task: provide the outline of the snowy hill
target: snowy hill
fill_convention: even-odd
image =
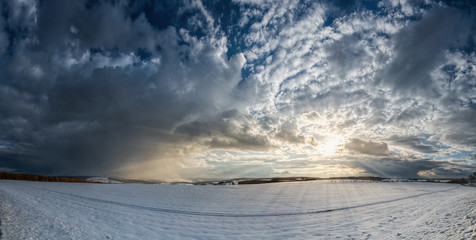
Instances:
[[[58,183],[0,180],[0,227],[2,239],[173,239],[451,239],[474,239],[476,235],[476,188],[448,184],[430,183],[357,183],[302,182],[253,185],[219,186],[116,184]]]
[[[106,177],[91,177],[86,179],[88,181],[101,183],[116,184],[123,184],[123,182],[117,180],[113,180]]]

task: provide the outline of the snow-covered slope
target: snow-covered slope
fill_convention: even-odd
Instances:
[[[0,226],[2,239],[283,239],[476,239],[476,188],[445,184],[425,183],[330,183],[316,182],[226,186],[149,185],[133,184],[110,185],[103,184],[26,182],[0,180]]]
[[[91,177],[86,179],[88,181],[100,183],[117,184],[123,184],[123,182],[115,180],[112,180],[106,177]]]

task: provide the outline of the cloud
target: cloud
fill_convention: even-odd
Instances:
[[[395,93],[414,93],[418,91],[424,91],[427,96],[436,96],[440,93],[434,87],[428,73],[438,66],[443,59],[444,50],[462,41],[465,41],[468,36],[471,25],[471,19],[462,10],[445,7],[435,7],[424,14],[421,20],[412,23],[407,27],[398,32],[394,37],[394,51],[396,54],[392,61],[385,69],[383,75],[379,78],[383,79],[384,83],[391,87]]]
[[[471,166],[467,161],[449,160],[447,154],[475,151],[475,89],[474,14],[457,4],[450,6],[435,2],[388,1],[376,4],[343,4],[331,2],[261,1],[235,1],[216,3],[205,1],[78,1],[72,2],[27,0],[0,2],[0,147],[0,167],[47,174],[126,175],[184,179],[198,175],[226,176],[235,170],[248,175],[270,175],[279,173],[330,174],[330,170],[345,174],[367,173],[396,176],[419,176],[417,172],[459,176]],[[323,147],[342,143],[347,151],[335,150],[324,153]],[[442,160],[438,162],[421,156],[429,155]],[[230,153],[215,156],[214,150]]]
[[[240,105],[234,103],[233,97],[226,100],[225,96],[238,95],[240,91],[236,87],[241,78],[241,69],[246,60],[241,53],[227,59],[224,38],[198,38],[181,29],[170,27],[162,31],[155,31],[143,14],[132,19],[120,4],[98,3],[88,7],[82,2],[69,5],[60,1],[41,4],[37,11],[38,23],[37,27],[39,42],[31,42],[28,34],[14,43],[39,47],[37,52],[24,48],[16,48],[10,61],[4,66],[3,79],[8,79],[0,84],[3,99],[0,110],[4,116],[1,126],[3,139],[11,141],[13,146],[24,144],[27,149],[27,155],[2,156],[5,165],[17,168],[34,165],[34,160],[41,163],[35,170],[39,172],[57,174],[124,174],[121,169],[133,161],[138,164],[156,159],[157,172],[167,175],[159,170],[167,164],[175,169],[182,163],[160,160],[171,154],[176,156],[174,144],[180,146],[188,140],[171,134],[178,124],[197,118],[207,119],[211,112],[241,109]],[[222,131],[224,137],[236,139],[243,145],[255,146],[267,139],[258,137],[254,139],[223,126]],[[153,56],[146,60],[137,49],[145,49]],[[176,68],[180,61],[183,67]],[[24,25],[32,24],[25,20]]]
[[[256,132],[257,126],[258,123],[248,116],[242,114],[235,110],[223,112],[217,120],[199,121],[197,120],[179,125],[174,132],[188,137],[197,144],[198,142],[212,149],[225,149],[246,150],[265,151],[274,147],[267,136],[265,132]]]
[[[67,4],[62,1],[49,1],[41,4],[38,13],[38,35],[41,46],[46,47],[67,45],[70,44],[78,44],[84,48],[112,49],[115,48],[121,51],[132,51],[138,48],[143,48],[151,51],[155,51],[155,32],[152,27],[143,14],[132,19],[127,15],[122,6],[115,5],[105,2],[93,4],[87,9],[85,1],[77,1],[71,4]]]
[[[365,160],[361,159],[348,163],[353,167],[358,167],[364,169],[366,174],[369,174],[384,177],[395,178],[393,177],[415,178],[422,177],[421,173],[427,171],[427,172],[432,171],[436,169],[444,167],[446,164],[444,163],[422,158],[417,158],[406,156],[405,158],[399,157],[389,157],[378,159],[367,159]],[[453,172],[454,176],[460,172]]]
[[[363,141],[359,139],[353,139],[349,140],[349,142],[345,144],[345,148],[348,150],[354,151],[360,153],[370,155],[380,156],[384,156],[389,155],[389,152],[388,147],[386,143],[378,143],[370,141]]]
[[[298,127],[295,120],[289,120],[281,124],[277,134],[275,135],[277,139],[279,139],[287,142],[296,144],[303,143],[304,143],[305,139],[303,135],[300,135]]]
[[[472,154],[468,154],[466,157],[467,160],[471,161],[476,159],[476,154],[474,153]]]
[[[417,173],[419,177],[432,178],[453,178],[456,176],[463,178],[465,178],[471,173],[472,169],[473,168],[463,168],[456,166],[443,166],[445,167],[441,167],[430,170],[422,171],[420,171]]]
[[[416,151],[421,153],[425,153],[429,154],[438,152],[438,149],[430,145],[424,144],[422,141],[423,139],[419,137],[413,136],[393,136],[387,139],[391,142],[392,142],[392,145],[400,146],[405,148],[409,150]]]
[[[8,36],[4,31],[5,19],[4,21],[3,16],[1,16],[0,19],[0,52],[0,56],[3,56],[6,51],[9,44]],[[1,4],[0,7],[1,9]]]
[[[439,132],[435,138],[451,146],[453,146],[468,150],[471,150],[476,142],[476,138],[472,132],[474,130],[476,130],[476,124],[473,120],[476,115],[476,109],[473,107],[464,107],[466,108],[454,109],[449,111],[449,115],[444,116],[440,115],[440,121],[434,125],[436,128],[440,128],[446,124],[447,124],[445,128]]]

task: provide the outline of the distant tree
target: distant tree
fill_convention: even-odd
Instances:
[[[476,172],[473,172],[473,174],[468,176],[468,182],[471,184],[475,182],[476,178]]]

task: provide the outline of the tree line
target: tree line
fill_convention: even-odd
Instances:
[[[91,183],[93,182],[81,179],[80,179],[68,177],[46,176],[31,174],[20,173],[6,172],[0,172],[0,179],[15,180],[37,181],[50,182],[66,182],[87,183]]]
[[[467,184],[473,185],[471,184],[476,183],[476,172],[472,172],[474,173],[470,175],[466,178],[456,179],[457,180],[453,180],[449,183]]]

